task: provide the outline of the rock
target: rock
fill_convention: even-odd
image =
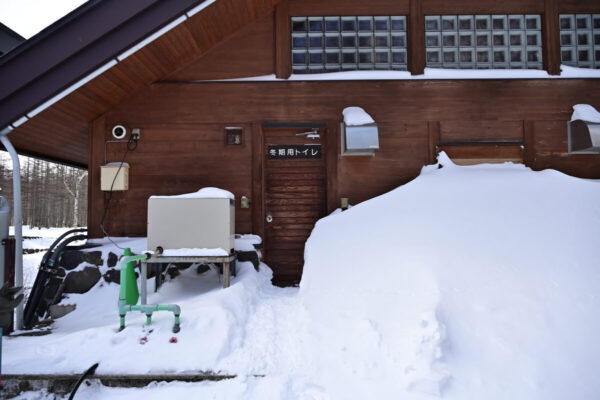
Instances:
[[[82,252],[83,256],[83,261],[93,265],[99,266],[103,265],[102,252],[98,251],[93,251],[91,252]]]
[[[72,270],[76,268],[80,264],[84,261],[82,252],[77,250],[68,250],[63,252],[60,258],[59,265],[66,270]]]
[[[118,256],[112,252],[109,252],[108,258],[107,261],[107,265],[110,269],[111,268],[115,267],[118,261]]]
[[[103,276],[104,280],[109,283],[113,283],[120,284],[120,270],[114,269],[109,269]]]
[[[99,268],[94,266],[86,266],[83,270],[70,272],[66,277],[64,281],[65,286],[64,293],[84,293],[88,291],[100,280],[101,276]]]
[[[56,304],[58,305],[51,305],[49,308],[49,313],[52,319],[57,319],[62,317],[75,310],[76,309],[76,305],[75,304],[69,305],[60,305]]]
[[[254,267],[258,272],[260,261],[257,252],[253,251],[241,251],[237,252],[237,260],[241,262],[252,262],[252,263]]]
[[[210,270],[210,266],[206,264],[199,264],[196,271],[198,274],[202,274],[207,272]]]

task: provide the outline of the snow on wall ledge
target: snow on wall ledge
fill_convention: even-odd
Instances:
[[[600,182],[573,178],[553,170],[534,172],[525,166],[511,164],[458,167],[442,152],[437,165],[426,167],[414,181],[344,212],[328,216],[318,222],[306,244],[304,270],[299,292],[311,318],[309,329],[324,350],[313,358],[315,380],[328,387],[331,398],[427,398],[440,396],[446,399],[595,399],[600,397],[600,346],[596,337],[600,326],[600,273],[597,242],[600,237]]]
[[[600,78],[600,70],[594,69],[579,68],[561,65],[561,75],[550,75],[544,70],[510,69],[484,69],[480,70],[468,69],[425,68],[423,75],[412,75],[407,71],[350,71],[330,73],[310,74],[293,74],[287,79],[278,79],[274,74],[269,75],[240,78],[213,80],[217,81],[321,81],[354,80],[451,80],[490,79],[555,79]]]

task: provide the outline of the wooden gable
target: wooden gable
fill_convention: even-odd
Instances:
[[[231,35],[255,21],[269,15],[279,0],[219,0],[171,30],[37,115],[10,133],[10,139],[19,152],[80,166],[88,166],[88,127],[91,122],[125,100],[138,94],[154,82],[162,80],[183,67],[206,54],[219,43]]]

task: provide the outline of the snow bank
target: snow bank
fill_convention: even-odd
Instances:
[[[573,178],[552,170],[533,172],[524,166],[511,164],[458,167],[442,154],[437,166],[426,167],[417,179],[391,192],[319,221],[306,244],[304,270],[299,293],[308,311],[315,352],[313,380],[327,388],[331,398],[427,398],[440,396],[446,399],[593,399],[599,396],[600,345],[598,345],[600,272],[597,262],[597,239],[600,235],[600,182]]]
[[[343,110],[344,122],[346,126],[358,126],[376,123],[373,119],[365,110],[360,107],[348,107]]]
[[[593,106],[586,104],[578,104],[573,106],[574,111],[571,118],[571,121],[577,120],[581,120],[589,122],[600,123],[600,113]]]
[[[213,187],[207,187],[203,188],[196,192],[185,194],[169,196],[152,196],[149,198],[228,198],[232,200],[236,199],[231,192],[225,190]]]
[[[516,164],[457,166],[442,152],[436,165],[425,167],[417,179],[386,194],[319,220],[306,244],[304,274],[299,288],[277,288],[270,285],[271,271],[263,264],[257,274],[251,263],[240,263],[231,287],[224,291],[214,271],[198,275],[192,266],[148,298],[151,303],[179,303],[182,308],[182,327],[177,344],[170,344],[172,315],[157,312],[150,327],[144,325],[144,315],[127,315],[127,329],[118,333],[117,285],[107,284],[83,295],[71,295],[68,301],[79,304],[76,311],[57,321],[51,336],[6,339],[4,343],[4,373],[79,373],[99,361],[98,373],[166,373],[210,371],[239,376],[224,382],[156,384],[142,390],[87,387],[80,389],[85,398],[129,398],[142,393],[145,398],[186,397],[266,399],[451,399],[594,400],[600,398],[600,346],[596,337],[600,327],[600,273],[597,242],[600,235],[600,181],[576,179],[552,170],[537,172]],[[136,253],[145,250],[145,239],[119,239],[119,245],[130,244]],[[139,344],[145,335],[149,342]]]

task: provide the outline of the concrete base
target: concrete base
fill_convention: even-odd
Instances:
[[[3,389],[0,396],[2,398],[9,398],[14,397],[23,392],[30,391],[39,391],[45,389],[47,392],[59,395],[65,395],[70,393],[73,387],[80,377],[80,375],[49,375],[39,375],[19,374],[11,375],[7,374],[2,376]],[[92,375],[85,381],[94,382],[98,382],[103,385],[109,387],[144,387],[153,382],[190,382],[217,381],[235,378],[235,375],[225,375],[208,372],[199,372],[196,374],[162,374],[140,375]]]

